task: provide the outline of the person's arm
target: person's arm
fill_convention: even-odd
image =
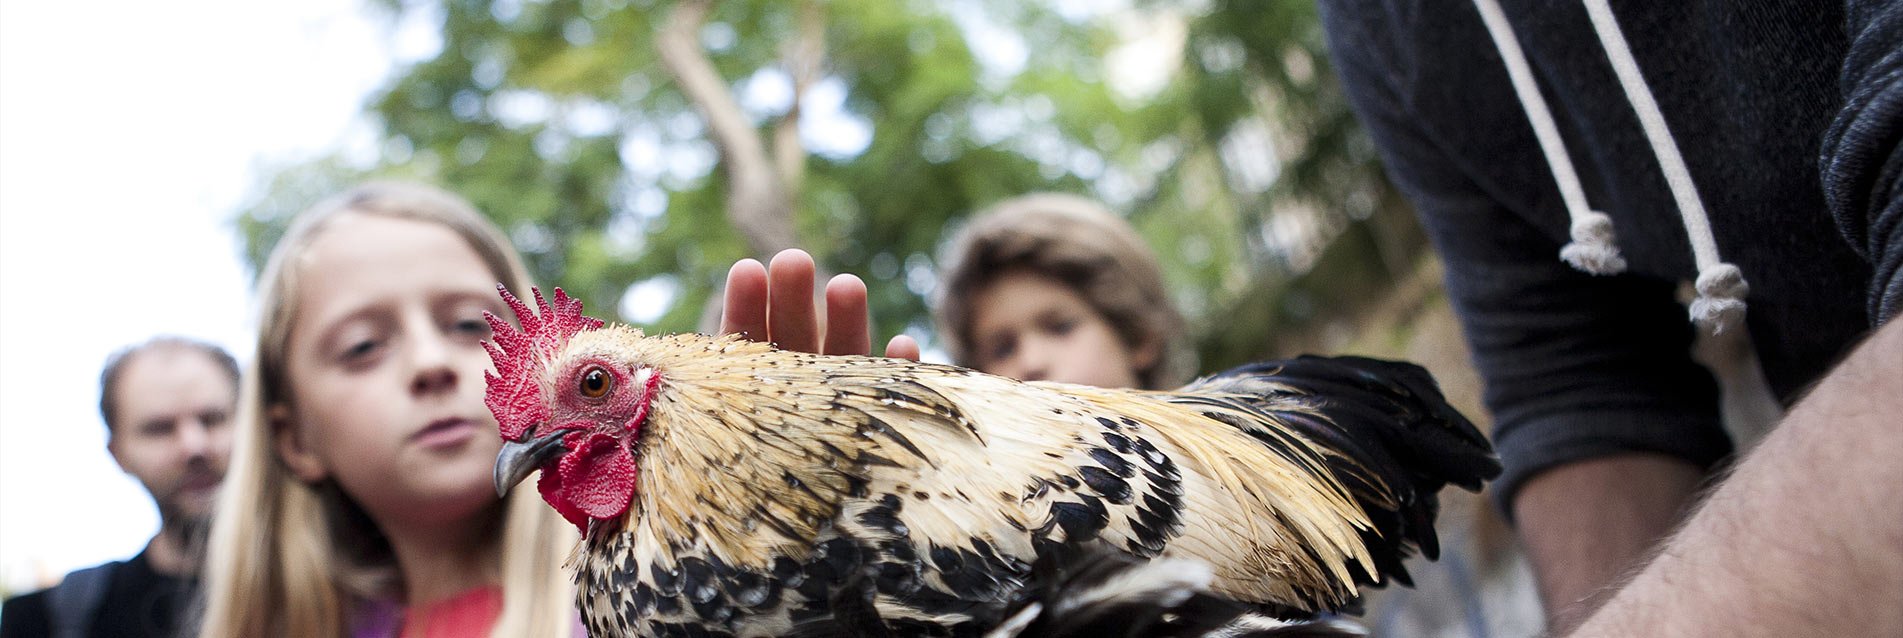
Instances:
[[[1597,611],[1573,636],[1903,636],[1903,547],[1903,429],[1898,422],[1903,400],[1903,321],[1892,321],[1824,379],[1709,497],[1656,559]]]
[[[1551,631],[1559,632],[1576,626],[1611,593],[1622,576],[1642,563],[1656,544],[1670,533],[1705,476],[1698,468],[1675,457],[1653,454],[1626,454],[1589,459],[1556,467],[1527,480],[1513,503],[1520,536],[1531,563],[1537,566],[1536,576]]]
[[[1487,385],[1486,399],[1506,472],[1493,488],[1529,550],[1549,620],[1555,627],[1578,619],[1575,604],[1610,585],[1678,521],[1705,470],[1732,450],[1717,417],[1717,389],[1709,374],[1690,359],[1691,326],[1670,282],[1633,275],[1593,276],[1576,271],[1558,259],[1565,226],[1556,187],[1477,13],[1464,2],[1439,11],[1423,11],[1413,3],[1376,0],[1326,0],[1320,4],[1334,63],[1357,114],[1380,150],[1388,173],[1413,203],[1446,266],[1448,293]]]
[[[796,248],[778,253],[768,266],[747,258],[731,266],[726,285],[720,328],[720,333],[740,333],[750,339],[771,342],[786,350],[831,354],[869,354],[871,349],[869,333],[870,320],[865,283],[856,276],[845,274],[834,276],[825,288],[824,323],[813,293],[815,265],[810,255]],[[888,342],[884,356],[917,360],[920,356],[918,343],[910,337],[898,334]]]

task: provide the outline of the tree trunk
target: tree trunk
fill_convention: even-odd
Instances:
[[[775,124],[770,145],[743,112],[725,78],[721,77],[699,41],[699,33],[713,7],[712,0],[681,0],[657,35],[656,46],[663,66],[703,118],[729,178],[727,210],[729,220],[746,241],[750,252],[765,261],[780,251],[798,246],[793,207],[803,182],[806,154],[798,134],[804,92],[817,80],[824,60],[824,22],[819,3],[813,0],[800,1],[798,37],[783,50],[784,66],[793,85],[792,103],[784,117]],[[717,291],[707,298],[698,329],[710,335],[717,330],[724,295]],[[815,286],[816,293],[823,301],[823,287]]]
[[[677,4],[655,41],[662,64],[703,118],[729,178],[727,216],[746,241],[751,252],[763,258],[797,245],[793,207],[803,175],[805,156],[797,132],[801,94],[817,75],[823,55],[823,25],[817,4],[809,0],[800,7],[800,37],[787,50],[787,68],[794,85],[794,104],[776,127],[772,148],[743,112],[726,80],[720,76],[699,41],[699,32],[713,8],[712,0],[683,0]]]

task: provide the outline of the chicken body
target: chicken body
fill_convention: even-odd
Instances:
[[[543,468],[542,494],[584,529],[584,544],[573,562],[583,614],[593,636],[783,635],[830,619],[842,596],[866,596],[882,625],[901,635],[977,635],[996,622],[1038,557],[1056,547],[1088,545],[1144,558],[1191,558],[1212,566],[1211,593],[1291,615],[1339,607],[1355,598],[1359,585],[1407,578],[1399,562],[1418,548],[1433,554],[1434,493],[1448,481],[1473,489],[1499,469],[1483,438],[1444,402],[1419,368],[1370,360],[1304,359],[1235,370],[1172,393],[1122,391],[1053,383],[1023,383],[955,367],[888,359],[785,352],[734,337],[648,336],[620,325],[578,331],[513,365],[497,360],[506,378],[491,381],[492,401],[512,446],[497,466],[499,488],[520,477],[527,462]],[[527,422],[504,412],[539,398],[544,403]],[[609,391],[592,396],[605,373]]]

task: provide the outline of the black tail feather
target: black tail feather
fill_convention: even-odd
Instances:
[[[1361,357],[1307,357],[1250,364],[1194,382],[1182,392],[1240,395],[1251,408],[1273,415],[1275,420],[1334,453],[1328,460],[1329,471],[1355,495],[1376,528],[1364,536],[1375,551],[1374,573],[1410,584],[1403,562],[1416,548],[1428,558],[1438,558],[1438,539],[1432,526],[1439,509],[1437,492],[1449,483],[1475,492],[1502,469],[1485,436],[1444,398],[1428,371],[1416,365]]]

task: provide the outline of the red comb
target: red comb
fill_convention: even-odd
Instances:
[[[544,298],[538,287],[532,290],[539,312],[534,312],[499,283],[496,288],[522,325],[521,331],[489,312],[483,314],[492,329],[492,340],[483,344],[497,369],[495,373],[484,373],[487,384],[485,403],[498,420],[500,433],[505,440],[520,440],[530,426],[549,419],[549,408],[543,399],[538,378],[541,367],[548,357],[553,356],[574,334],[603,326],[603,321],[582,315],[582,302],[567,296],[561,288],[556,287],[552,304]]]

